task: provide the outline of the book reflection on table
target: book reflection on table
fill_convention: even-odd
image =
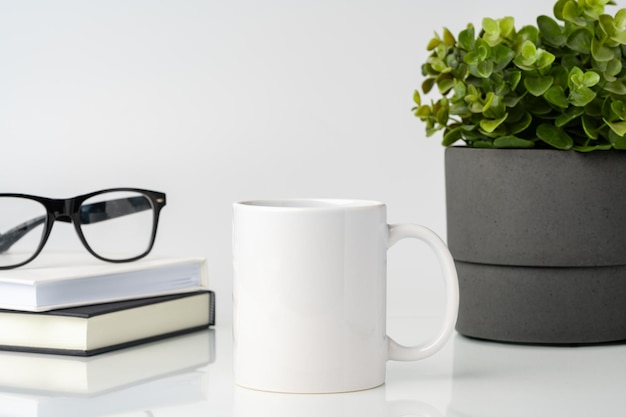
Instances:
[[[144,410],[207,400],[207,371],[201,368],[215,361],[215,334],[213,328],[91,357],[80,357],[12,352],[0,352],[0,416],[72,417],[103,416],[127,412],[141,411],[140,415],[146,415]]]

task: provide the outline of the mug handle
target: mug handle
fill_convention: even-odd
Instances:
[[[446,305],[444,322],[441,330],[432,340],[415,346],[402,346],[388,336],[388,359],[399,361],[416,361],[432,355],[441,349],[449,339],[455,327],[458,313],[459,296],[458,279],[453,257],[445,244],[436,233],[422,226],[413,224],[396,224],[388,226],[389,235],[388,248],[390,248],[401,239],[408,238],[416,238],[426,243],[436,254],[441,268],[442,268],[446,292]]]

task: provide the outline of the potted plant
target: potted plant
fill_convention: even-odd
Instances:
[[[626,151],[626,8],[613,15],[605,13],[605,5],[615,5],[611,0],[558,0],[553,8],[554,17],[538,16],[536,24],[516,29],[513,17],[483,19],[480,31],[470,24],[455,37],[447,28],[426,46],[431,53],[421,70],[425,77],[420,92],[416,90],[414,114],[425,123],[427,136],[442,132],[445,149],[448,243],[458,268],[461,296],[457,331],[471,337],[510,342],[558,344],[582,344],[626,340]],[[425,104],[427,94],[439,95]]]

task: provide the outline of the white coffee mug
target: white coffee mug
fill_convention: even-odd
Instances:
[[[298,393],[322,393],[356,391],[375,387],[384,383],[386,360],[419,360],[434,354],[444,345],[454,330],[458,309],[458,282],[453,259],[444,243],[435,233],[421,226],[412,224],[387,225],[385,205],[379,202],[355,200],[306,199],[302,200],[249,201],[233,204],[233,258],[234,264],[233,313],[234,369],[235,383],[241,386],[268,391]],[[402,346],[386,335],[386,269],[387,249],[401,239],[410,237],[424,241],[434,250],[443,271],[446,290],[446,312],[442,329],[433,340],[418,346]]]

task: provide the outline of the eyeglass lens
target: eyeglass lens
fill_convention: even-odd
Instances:
[[[47,215],[46,209],[43,204],[37,201],[25,198],[15,197],[0,197],[0,267],[19,264],[26,261],[35,255],[41,243],[45,230],[45,226]]]
[[[154,211],[150,199],[141,193],[132,191],[117,191],[99,194],[84,201],[79,209],[80,229],[87,244],[93,252],[104,258],[112,260],[122,260],[141,255],[149,249],[153,237]]]

